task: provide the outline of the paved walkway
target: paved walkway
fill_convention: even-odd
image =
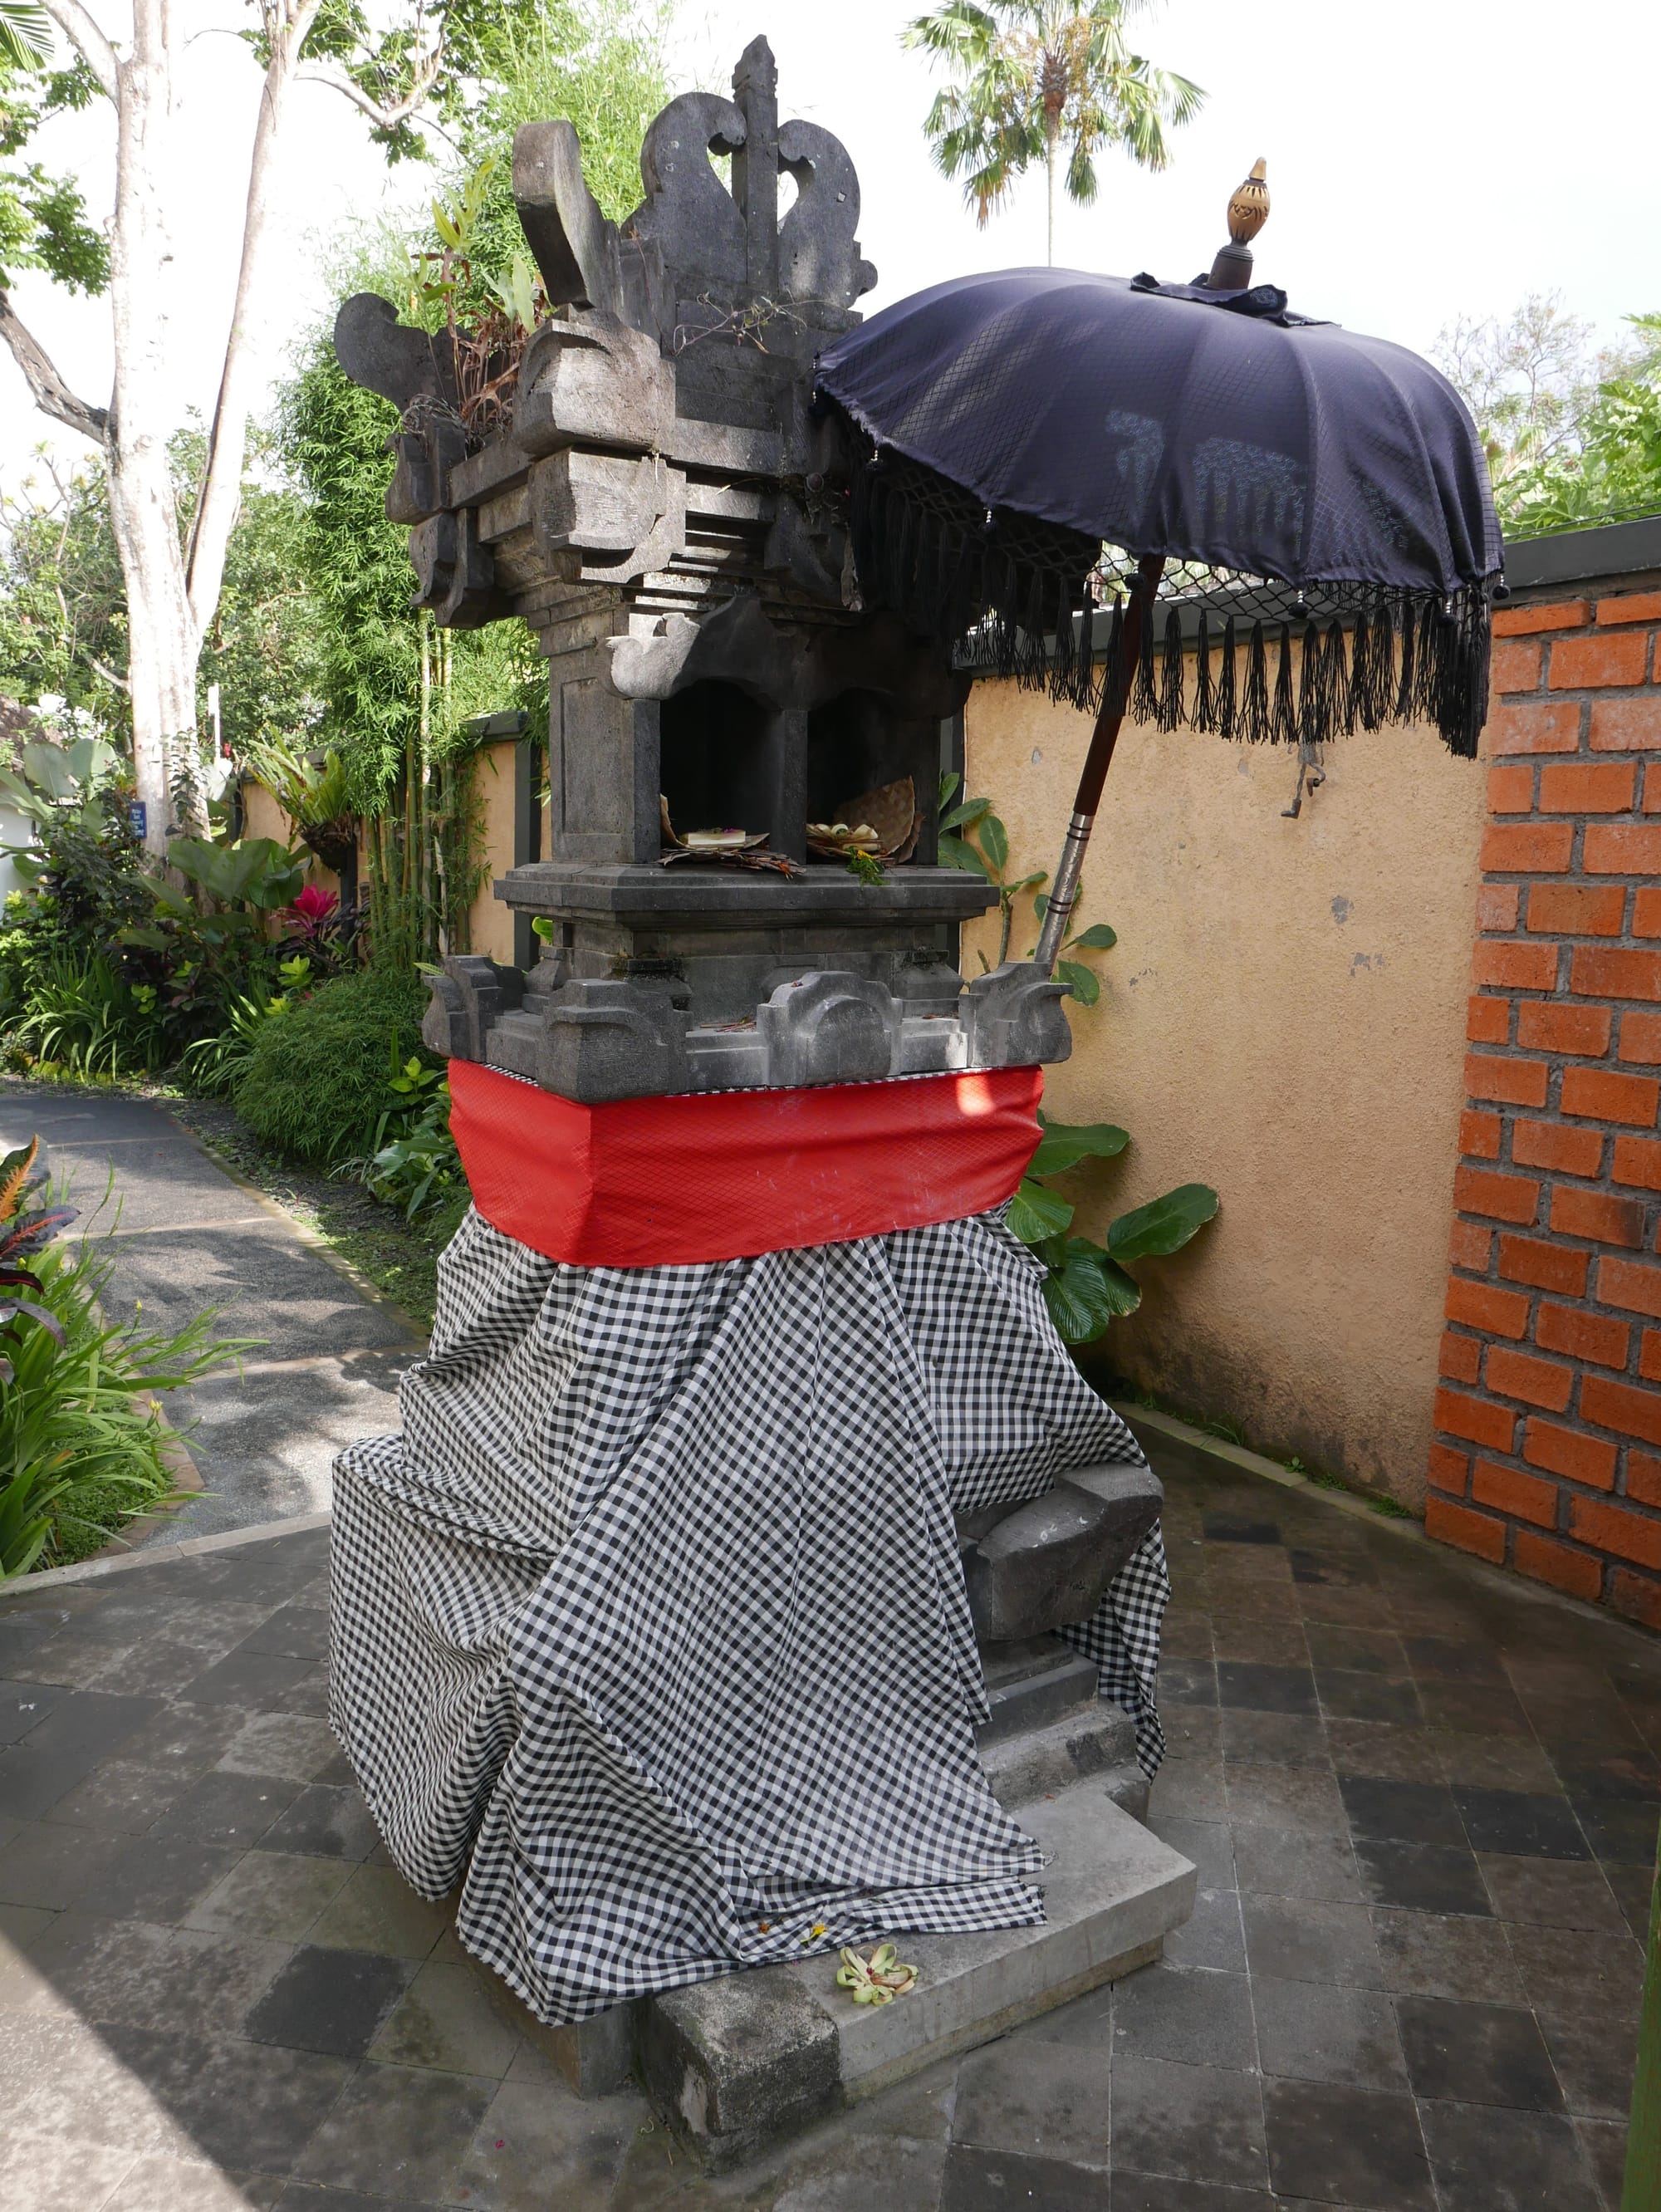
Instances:
[[[207,1304],[219,1308],[219,1334],[261,1340],[233,1370],[170,1397],[167,1407],[203,1479],[204,1493],[139,1543],[214,1533],[328,1508],[330,1461],[346,1442],[397,1427],[396,1376],[419,1351],[403,1316],[389,1303],[369,1298],[282,1209],[227,1175],[161,1107],[132,1098],[50,1085],[0,1083],[0,1148],[11,1149],[38,1132],[82,1212],[70,1235],[112,1233],[115,1273],[106,1304],[112,1319],[124,1318],[140,1304],[145,1327],[174,1329]]]
[[[1162,1695],[1173,1751],[1155,1787],[1153,1825],[1201,1867],[1199,1907],[1162,1962],[863,2107],[739,2178],[704,2181],[632,2094],[580,2105],[500,2017],[439,1911],[414,1898],[386,1861],[325,1724],[326,1530],[297,1531],[0,1600],[0,2209],[58,2212],[388,2212],[388,2207],[559,2212],[1616,2212],[1661,1779],[1661,1650],[1653,1641],[1301,1492],[1164,1448],[1175,1589]]]

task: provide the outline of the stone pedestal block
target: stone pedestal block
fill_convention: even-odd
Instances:
[[[1044,1883],[1047,1919],[1042,1925],[988,1935],[899,1938],[902,1956],[920,1968],[913,1992],[885,2008],[857,2007],[835,1984],[835,1954],[730,1977],[650,2001],[641,2023],[641,2076],[653,2101],[713,2172],[740,2165],[771,2142],[889,2087],[943,2057],[970,2049],[1151,1961],[1192,1908],[1197,1870],[1107,1800],[1098,1784],[1082,1783],[1029,1808],[1022,1820],[1051,1856]]]

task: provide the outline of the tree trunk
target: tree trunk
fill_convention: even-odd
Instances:
[[[174,0],[134,0],[130,52],[121,58],[81,0],[42,0],[48,14],[81,56],[113,107],[117,121],[116,185],[109,288],[115,373],[108,412],[76,398],[18,317],[0,285],[0,341],[19,363],[37,407],[102,446],[127,606],[135,777],[151,851],[165,850],[173,775],[197,766],[196,689],[202,641],[216,613],[228,543],[237,513],[253,386],[247,333],[264,275],[276,158],[288,89],[322,0],[264,0],[260,11],[270,52],[252,149],[238,286],[188,555],[182,548],[167,444],[179,412],[167,293],[173,264],[164,213],[171,156],[178,152],[171,66],[183,34]],[[445,55],[442,35],[427,52],[413,54],[409,92],[388,104],[378,103],[344,72],[326,65],[309,71],[346,94],[384,131],[416,110],[438,81]]]
[[[196,675],[201,638],[190,611],[165,429],[178,416],[178,394],[169,356],[170,322],[166,298],[172,260],[162,199],[173,95],[168,0],[136,0],[131,50],[118,68],[117,173],[110,285],[115,371],[106,445],[112,523],[126,588],[135,773],[138,798],[146,809],[145,842],[154,852],[164,850],[169,810],[168,784],[173,761],[193,758],[196,731]]]
[[[1056,175],[1058,140],[1058,134],[1052,119],[1046,117],[1047,241],[1046,252],[1047,266],[1054,266]]]

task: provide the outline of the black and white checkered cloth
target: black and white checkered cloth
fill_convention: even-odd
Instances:
[[[419,1892],[438,1898],[465,1875],[458,1932],[547,2021],[573,2021],[625,1998],[885,1934],[998,1929],[1041,1921],[1040,1851],[991,1796],[972,1734],[988,1711],[955,1541],[953,1510],[1038,1495],[1070,1464],[1142,1458],[1133,1437],[1081,1378],[1047,1320],[1036,1262],[993,1214],[838,1245],[662,1269],[586,1269],[550,1262],[470,1214],[443,1259],[432,1354],[403,1378],[403,1434],[352,1446],[335,1467],[332,1717],[395,1861]],[[1151,1774],[1163,1749],[1153,1693],[1167,1579],[1157,1528],[1071,1641],[1099,1664],[1102,1690],[1136,1717],[1142,1765]]]

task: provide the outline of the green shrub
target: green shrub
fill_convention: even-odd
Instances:
[[[25,1060],[88,1080],[155,1070],[167,1057],[162,1015],[154,986],[130,979],[117,962],[100,951],[89,951],[53,940],[38,945],[21,991],[21,1002],[9,1025],[10,1044]]]
[[[52,1247],[33,1260],[33,1298],[52,1319],[50,1328],[25,1311],[15,1316],[0,1334],[10,1373],[0,1389],[0,1581],[74,1559],[98,1548],[123,1522],[167,1502],[177,1494],[168,1456],[169,1437],[154,1394],[195,1381],[250,1348],[245,1342],[215,1340],[213,1310],[203,1310],[177,1333],[143,1333],[136,1326],[110,1325],[101,1310],[115,1266],[105,1240],[92,1245]]]
[[[420,1027],[427,988],[418,975],[375,966],[327,982],[258,1033],[233,1100],[239,1115],[254,1135],[298,1160],[326,1164],[373,1148],[391,1074],[421,1050]]]

